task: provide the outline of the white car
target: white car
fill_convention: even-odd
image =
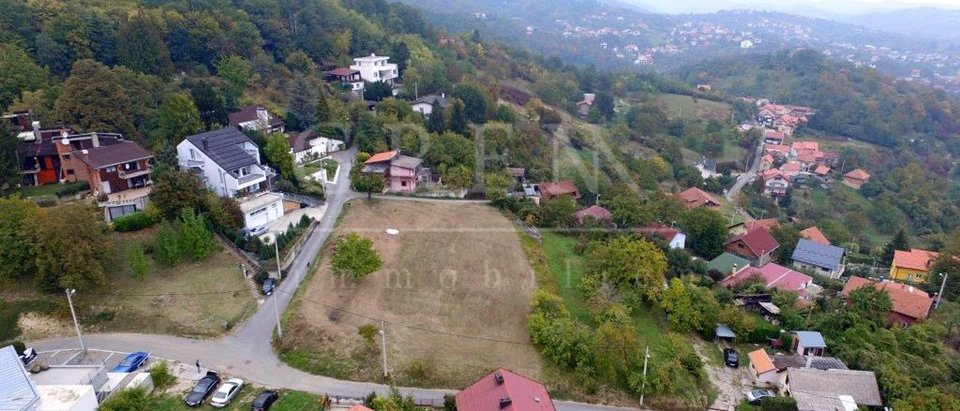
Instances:
[[[242,389],[244,382],[242,379],[236,378],[231,378],[222,384],[213,396],[211,402],[211,406],[219,408],[226,407],[230,402]]]

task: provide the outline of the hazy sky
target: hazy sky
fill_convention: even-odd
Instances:
[[[815,10],[838,14],[857,14],[873,11],[882,11],[923,6],[932,6],[944,8],[960,8],[960,0],[777,0],[773,1],[767,0],[620,0],[627,3],[633,3],[652,11],[672,13],[711,12],[723,9],[742,8],[796,12]]]

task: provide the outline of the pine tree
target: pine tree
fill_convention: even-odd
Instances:
[[[319,123],[323,123],[331,121],[332,118],[331,109],[324,95],[320,94],[317,99],[315,110],[315,120]]]
[[[886,245],[884,249],[881,261],[889,266],[892,264],[894,258],[895,250],[900,250],[905,251],[910,250],[909,240],[904,230],[900,229],[893,239],[888,243]]]
[[[445,131],[444,116],[443,109],[438,100],[435,100],[432,105],[430,117],[427,120],[427,131],[433,133],[441,134]]]
[[[464,103],[458,99],[454,99],[451,105],[451,112],[449,124],[449,130],[462,135],[465,135],[467,131],[467,120]]]

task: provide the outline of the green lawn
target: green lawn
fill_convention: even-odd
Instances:
[[[79,189],[88,184],[84,182],[71,182],[73,183],[55,184],[49,184],[41,186],[15,188],[2,193],[4,195],[18,195],[24,198],[35,197],[56,197],[58,191],[72,189]]]
[[[593,315],[585,304],[584,297],[580,290],[580,284],[583,274],[582,257],[574,252],[575,238],[552,233],[543,233],[543,249],[549,269],[559,294],[564,300],[568,309],[575,318],[582,322],[591,322]]]
[[[713,119],[724,121],[729,119],[731,108],[729,104],[702,99],[699,99],[695,102],[691,96],[672,94],[662,94],[656,97],[656,101],[662,105],[668,117],[672,119],[679,118],[690,120],[702,120],[707,121]]]

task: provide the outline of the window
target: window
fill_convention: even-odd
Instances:
[[[404,188],[405,187],[407,186],[407,182],[406,181],[402,181],[401,184]]]
[[[69,175],[75,175],[75,171],[72,169],[68,169],[70,170],[66,170],[66,174]]]
[[[117,170],[115,166],[110,166],[105,169],[106,172],[111,173],[116,172]]]
[[[66,160],[70,160],[70,154],[63,154],[63,159]]]

